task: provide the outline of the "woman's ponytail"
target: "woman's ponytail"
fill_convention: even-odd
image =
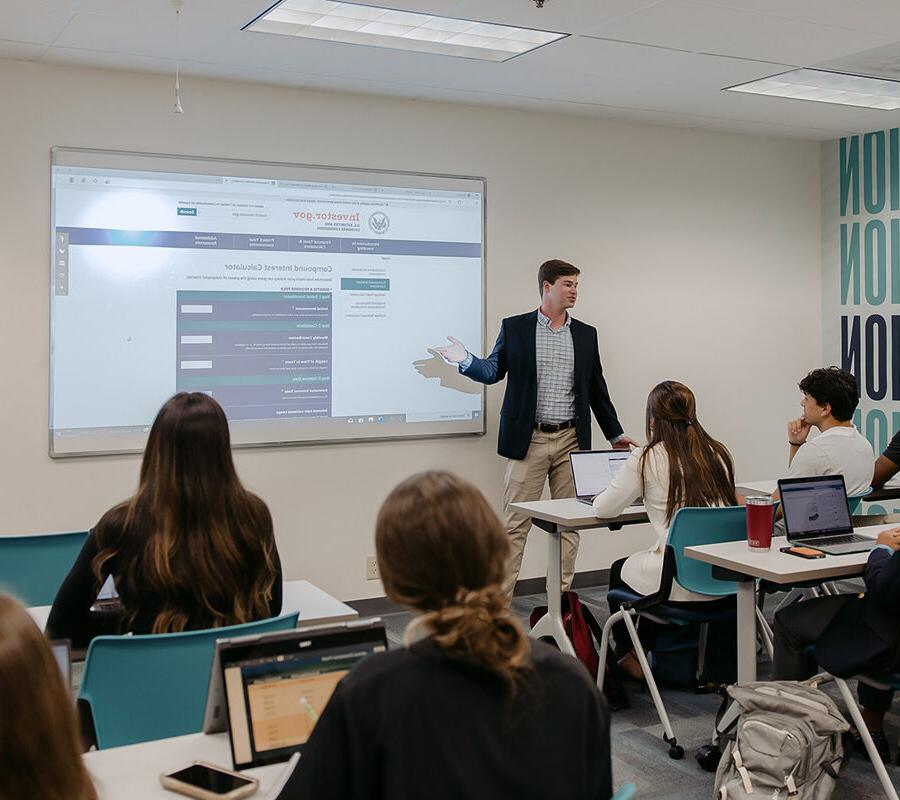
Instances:
[[[394,488],[380,509],[376,525],[376,547],[379,569],[388,597],[422,612],[407,632],[413,637],[427,635],[445,652],[487,667],[508,682],[512,691],[531,663],[529,639],[508,609],[501,588],[509,547],[508,535],[480,491],[471,484],[450,473],[434,471],[415,475]]]

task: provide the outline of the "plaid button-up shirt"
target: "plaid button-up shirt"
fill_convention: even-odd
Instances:
[[[550,326],[550,319],[538,309],[537,315],[536,336],[537,398],[535,421],[549,423],[565,422],[574,418],[575,414],[574,379],[574,349],[571,331],[571,318],[567,312],[565,324],[558,331],[553,331]]]

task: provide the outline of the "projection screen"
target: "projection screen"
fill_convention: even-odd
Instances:
[[[452,334],[477,355],[484,351],[485,179],[476,178],[54,147],[51,174],[51,326],[49,434],[51,457],[140,451],[160,405],[176,391],[207,392],[225,408],[235,446],[298,444],[484,433],[484,390],[430,350]]]

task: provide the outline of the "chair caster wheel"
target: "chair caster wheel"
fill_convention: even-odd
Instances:
[[[670,746],[668,753],[670,758],[676,760],[681,760],[684,755],[684,750],[682,746],[675,744]]]
[[[715,772],[718,767],[722,754],[722,750],[716,745],[712,744],[708,744],[700,747],[697,752],[695,758],[700,767],[706,771],[711,772]]]

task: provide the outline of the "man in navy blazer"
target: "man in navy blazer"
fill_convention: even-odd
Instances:
[[[511,551],[503,590],[511,601],[531,523],[529,518],[509,511],[509,503],[538,500],[549,478],[551,497],[573,497],[574,491],[568,457],[570,451],[591,448],[591,414],[592,410],[604,434],[616,449],[626,449],[635,442],[624,434],[608,392],[599,356],[596,329],[572,318],[567,311],[576,304],[579,269],[561,260],[550,260],[541,265],[537,275],[541,302],[540,309],[504,319],[492,353],[484,359],[470,355],[462,343],[450,336],[451,345],[435,348],[448,362],[457,363],[462,374],[487,385],[508,378],[500,415],[498,453],[508,459],[504,485],[505,520],[510,537]],[[570,588],[578,545],[578,533],[563,534],[562,559],[562,589]]]
[[[858,674],[876,674],[898,668],[900,647],[900,528],[879,533],[876,546],[869,555],[864,574],[866,593],[821,597],[796,603],[776,613],[774,629],[775,636],[774,669],[776,679],[802,680],[814,674],[817,663],[830,672],[841,677],[851,677]],[[879,752],[886,761],[890,759],[889,746],[883,732],[883,719],[893,700],[893,692],[874,688],[860,682],[858,689],[864,719]],[[814,659],[805,648],[815,644]]]

